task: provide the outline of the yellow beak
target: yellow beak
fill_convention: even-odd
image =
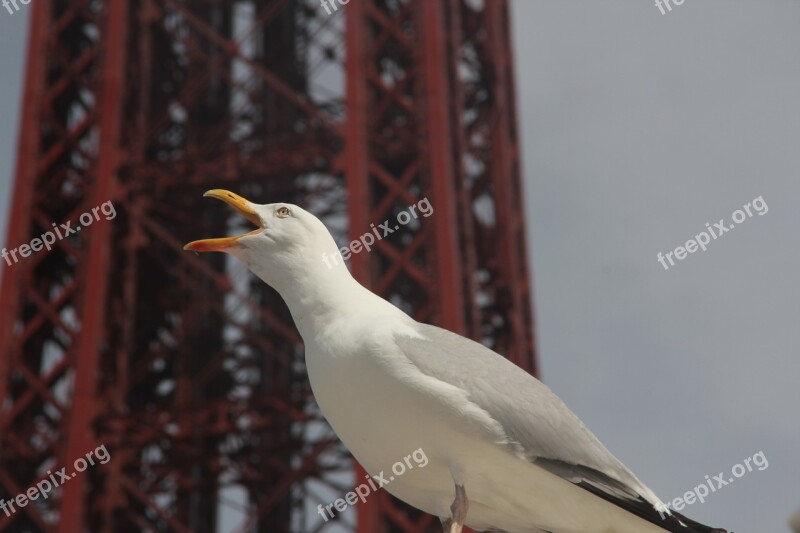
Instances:
[[[264,225],[259,215],[251,206],[250,202],[232,192],[220,189],[215,189],[205,192],[203,197],[209,197],[216,198],[223,201],[233,207],[246,219],[259,227],[259,229],[245,235],[231,237],[208,239],[194,241],[184,246],[184,250],[198,252],[206,252],[223,251],[229,248],[237,245],[238,239],[247,235],[263,230]]]

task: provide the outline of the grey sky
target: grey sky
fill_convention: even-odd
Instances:
[[[797,279],[800,146],[800,3],[795,0],[688,0],[664,16],[651,1],[515,0],[513,17],[520,120],[524,144],[526,198],[542,378],[581,416],[590,428],[664,500],[671,500],[723,471],[727,480],[734,465],[762,450],[769,462],[767,470],[751,472],[682,511],[692,518],[739,532],[787,532],[787,518],[800,506],[800,414],[800,284]],[[0,20],[0,240],[4,241],[19,112],[26,11],[11,15],[2,10]],[[729,225],[732,212],[761,195],[770,211],[755,216],[665,271],[655,256],[674,249],[723,217]]]
[[[523,133],[529,236],[532,249],[537,326],[543,378],[638,476],[665,500],[677,497],[722,471],[728,480],[732,466],[762,450],[770,463],[764,471],[756,470],[683,510],[690,517],[739,532],[788,532],[787,519],[799,507],[800,391],[799,284],[797,278],[800,145],[800,1],[689,0],[663,16],[652,1],[518,1],[514,3],[518,95]],[[656,254],[669,252],[717,221],[761,195],[770,211],[753,217],[665,271]]]
[[[28,22],[28,10],[24,9],[12,15],[4,9],[0,9],[0,243],[5,243],[12,183],[15,160],[15,153],[21,107],[21,94],[23,79],[24,60]],[[4,263],[0,267],[0,280],[6,267]]]

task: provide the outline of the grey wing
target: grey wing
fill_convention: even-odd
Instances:
[[[544,384],[506,359],[482,345],[443,329],[418,323],[417,330],[424,338],[396,337],[397,345],[411,362],[424,374],[462,389],[474,403],[500,424],[506,433],[511,451],[522,454],[528,461],[668,531],[686,533],[725,533],[725,530],[702,525],[675,512],[670,513],[654,493],[604,447],[571,410]]]
[[[425,374],[462,389],[467,392],[471,400],[501,424],[510,440],[520,446],[526,459],[576,484],[589,485],[617,498],[643,499],[657,507],[661,502],[634,474],[609,452],[570,409],[544,384],[506,359],[482,345],[443,329],[424,324],[418,324],[418,331],[424,338],[399,337],[395,341],[409,360]]]

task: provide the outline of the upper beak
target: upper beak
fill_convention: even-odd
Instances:
[[[209,197],[216,198],[223,201],[233,207],[246,219],[259,227],[258,232],[265,227],[264,223],[259,215],[253,208],[251,202],[229,191],[220,189],[216,189],[205,192],[203,197]],[[229,248],[237,245],[237,240],[246,235],[239,236],[199,240],[188,243],[183,249],[189,251],[202,252],[223,251]]]

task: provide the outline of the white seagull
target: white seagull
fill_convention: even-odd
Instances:
[[[423,449],[429,464],[392,477],[384,488],[408,504],[441,519],[445,533],[460,533],[465,525],[479,531],[575,533],[645,533],[649,532],[724,533],[671,512],[629,469],[616,459],[553,392],[532,376],[485,346],[446,330],[420,323],[362,286],[350,274],[329,231],[318,218],[294,204],[280,203],[257,205],[223,189],[204,194],[226,202],[259,228],[245,235],[191,242],[184,249],[197,252],[220,251],[234,256],[283,297],[305,344],[307,370],[316,402],[338,436],[369,473],[391,472],[391,467],[414,450]]]

